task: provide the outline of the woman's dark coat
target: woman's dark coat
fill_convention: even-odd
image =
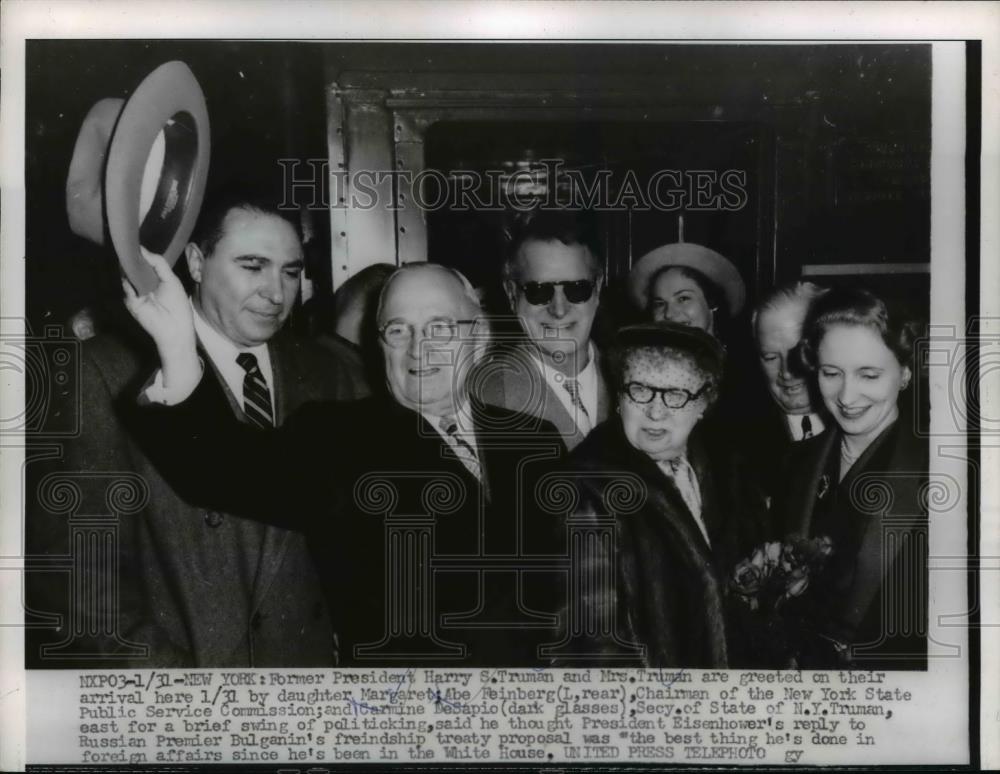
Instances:
[[[595,637],[590,645],[605,659],[628,656],[627,642],[642,646],[626,663],[649,667],[722,668],[740,663],[738,635],[726,629],[725,582],[739,558],[747,555],[762,534],[763,498],[749,487],[738,460],[727,449],[708,444],[707,437],[696,430],[689,442],[688,456],[698,479],[702,500],[702,513],[711,541],[710,547],[674,484],[647,454],[632,447],[624,434],[620,418],[616,416],[597,427],[567,459],[566,474],[574,478],[580,499],[577,511],[596,520],[609,512],[604,499],[615,500],[613,472],[621,471],[617,503],[622,501],[620,485],[631,481],[638,490],[639,506],[631,512],[613,514],[616,527],[613,551],[595,552],[583,566],[594,577],[613,578],[614,588],[610,594],[590,594],[583,607],[598,617],[611,613],[616,627],[615,637]],[[596,657],[590,663],[609,663]],[[617,611],[607,610],[616,603]]]
[[[927,564],[928,441],[913,434],[911,418],[902,411],[899,419],[877,437],[838,484],[842,433],[836,427],[797,445],[797,454],[788,460],[787,491],[777,510],[784,533],[801,537],[832,536],[834,552],[829,566],[810,591],[812,626],[818,648],[804,656],[803,668],[926,669],[926,650],[928,577]]]

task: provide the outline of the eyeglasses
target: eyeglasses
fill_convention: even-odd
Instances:
[[[428,322],[422,329],[423,338],[431,341],[436,344],[446,344],[458,337],[460,324],[473,324],[476,320],[466,319],[455,320],[451,319],[436,319]],[[407,346],[411,341],[415,333],[415,329],[412,323],[394,320],[386,323],[378,329],[381,340],[388,346],[395,349]]]
[[[594,280],[574,280],[570,281],[542,282],[532,282],[518,283],[528,303],[535,305],[546,305],[552,301],[557,286],[562,286],[564,295],[567,301],[574,304],[584,303],[590,300],[593,294],[595,285]]]
[[[642,405],[649,404],[658,393],[664,405],[669,408],[676,409],[682,408],[692,401],[702,396],[709,387],[708,381],[695,394],[683,388],[657,388],[638,382],[630,382],[625,385],[626,393],[633,402]]]

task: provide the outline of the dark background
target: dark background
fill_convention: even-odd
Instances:
[[[753,301],[758,277],[797,278],[803,264],[929,262],[930,48],[923,45],[651,45],[292,43],[161,41],[28,41],[26,83],[26,249],[27,313],[32,328],[62,322],[85,305],[113,325],[121,306],[116,262],[110,252],[70,233],[65,212],[65,177],[82,116],[102,97],[126,97],[152,68],[175,58],[186,61],[203,87],[210,112],[212,151],[208,193],[234,183],[270,190],[280,200],[282,175],[278,158],[326,158],[326,86],[346,73],[396,73],[443,78],[470,71],[503,75],[515,87],[532,73],[562,74],[583,91],[594,87],[648,95],[650,105],[680,105],[675,120],[651,119],[633,99],[620,121],[588,121],[586,104],[570,122],[442,123],[427,131],[427,166],[484,168],[497,162],[556,156],[623,169],[747,167],[752,195],[741,212],[686,214],[685,237],[721,251],[742,269]],[[431,259],[457,265],[487,285],[504,244],[497,217],[439,212],[427,215]],[[612,278],[648,249],[677,238],[677,213],[642,213],[623,224],[623,215],[608,216],[605,226]],[[915,298],[926,311],[929,276],[880,274],[860,278],[879,292]],[[312,218],[318,233],[311,268],[321,295],[330,293],[329,219],[320,211]],[[684,106],[710,110],[712,121],[684,121]],[[762,261],[776,264],[762,275]]]

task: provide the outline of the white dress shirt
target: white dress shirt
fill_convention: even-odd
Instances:
[[[794,441],[798,442],[804,439],[804,432],[802,426],[803,417],[808,417],[810,420],[812,433],[813,437],[820,434],[825,428],[823,421],[819,415],[815,413],[807,414],[785,414],[784,416],[791,434]]]
[[[454,420],[457,426],[456,435],[465,440],[478,455],[478,448],[474,431],[471,425],[471,409],[468,399],[464,399],[456,408],[456,412],[447,416],[448,420]],[[443,415],[438,415],[420,411],[422,417],[426,420],[451,447],[452,442],[442,425],[442,420],[447,418]]]
[[[246,372],[239,364],[236,359],[241,352],[250,352],[256,357],[259,368],[267,385],[273,408],[275,404],[273,371],[268,348],[266,343],[250,348],[241,348],[211,326],[192,303],[194,329],[202,348],[243,410],[244,406],[243,386]],[[180,396],[176,390],[164,388],[162,370],[158,369],[145,393],[145,397],[151,402],[169,405],[174,405],[183,401],[191,392]]]
[[[247,373],[237,361],[237,356],[243,352],[248,352],[254,355],[268,388],[273,408],[274,404],[274,383],[272,366],[268,348],[266,343],[249,348],[239,347],[209,324],[195,306],[193,317],[195,332],[202,347],[240,406],[244,407],[243,385]]]
[[[598,379],[595,348],[591,342],[588,350],[590,355],[588,365],[574,377],[578,384],[579,397],[587,413],[580,412],[574,404],[570,393],[564,385],[565,377],[563,373],[535,355],[531,355],[536,367],[542,374],[546,382],[575,421],[580,433],[587,434],[592,430],[596,422],[598,409]]]

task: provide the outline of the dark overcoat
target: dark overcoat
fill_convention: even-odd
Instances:
[[[475,404],[471,413],[484,478],[482,482],[465,467],[439,433],[421,415],[382,395],[351,403],[318,402],[301,408],[281,428],[265,433],[254,432],[217,411],[222,397],[211,380],[203,379],[193,394],[179,406],[140,406],[133,410],[148,446],[175,485],[193,501],[305,532],[315,553],[338,634],[341,666],[408,665],[525,665],[538,663],[536,645],[552,639],[554,603],[526,604],[520,591],[532,569],[519,559],[544,546],[544,528],[526,515],[534,494],[533,479],[559,460],[565,451],[553,428],[544,422],[537,437],[519,430],[526,418],[501,408]]]
[[[107,514],[104,492],[111,474],[138,475],[148,491],[148,502],[139,512],[118,517],[117,530],[118,619],[114,636],[65,650],[63,662],[70,666],[77,650],[95,656],[87,665],[127,664],[144,667],[332,666],[335,659],[334,637],[320,584],[303,534],[239,517],[223,507],[208,507],[180,494],[137,443],[120,403],[131,403],[155,368],[155,354],[109,334],[85,342],[81,348],[80,436],[67,443],[64,456],[35,470],[40,481],[44,473],[69,476],[81,486],[81,514]],[[279,424],[303,403],[324,399],[343,400],[364,396],[368,391],[362,374],[328,351],[282,331],[268,343],[274,377],[275,419]],[[55,557],[70,551],[67,515],[50,513],[36,502],[29,506],[28,542],[32,554]],[[52,573],[32,573],[28,597],[35,611],[69,616],[70,577]],[[205,380],[217,397],[210,410],[236,424],[243,415],[237,401],[210,367]],[[62,640],[65,630],[55,635],[35,631],[28,660],[37,656],[37,646]],[[279,475],[276,469],[256,466],[246,476],[274,480]],[[199,474],[211,478],[224,460],[206,460]],[[135,659],[136,645],[148,648],[148,657]],[[60,661],[47,658],[42,665],[59,665]]]
[[[786,493],[777,510],[784,533],[802,537],[831,536],[834,551],[830,564],[810,590],[808,624],[814,647],[803,656],[805,668],[926,669],[928,574],[928,441],[915,436],[910,418],[901,416],[871,444],[839,482],[841,432],[835,425],[817,437],[801,442],[787,462]]]
[[[747,480],[738,457],[708,442],[708,437],[695,431],[688,443],[688,457],[698,479],[702,502],[702,513],[711,542],[707,542],[676,487],[651,458],[629,444],[618,416],[597,427],[566,460],[565,471],[576,478],[582,514],[608,514],[608,475],[621,470],[629,481],[638,478],[639,506],[628,506],[629,513],[615,514],[616,532],[613,551],[595,552],[588,561],[603,566],[586,569],[595,577],[612,577],[616,588],[604,598],[615,601],[617,641],[635,643],[643,648],[635,663],[647,667],[724,668],[739,662],[739,636],[727,627],[726,581],[737,561],[748,553],[763,534],[763,498]],[[610,500],[623,500],[619,490]],[[587,604],[601,606],[602,601],[588,600]]]

